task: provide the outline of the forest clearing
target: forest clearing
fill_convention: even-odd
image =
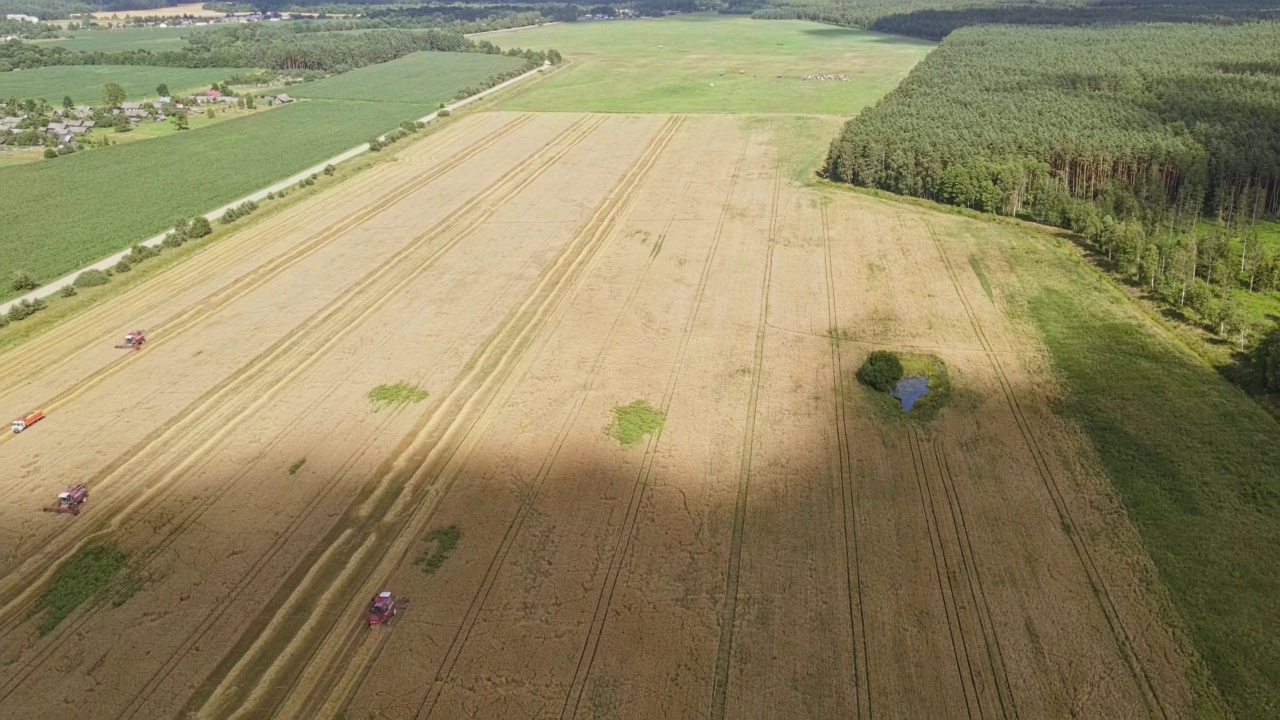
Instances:
[[[718,717],[779,716],[1025,717],[1186,715],[1204,699],[1201,673],[1086,435],[1053,411],[1066,392],[1032,318],[1007,235],[983,232],[983,223],[793,182],[784,150],[795,143],[787,118],[479,113],[410,147],[390,162],[211,246],[198,263],[180,264],[1,356],[0,406],[43,408],[49,417],[27,432],[0,439],[7,501],[0,510],[0,712],[37,715],[76,701],[78,717],[440,717],[520,715]],[[931,353],[947,364],[956,395],[933,422],[894,417],[852,378],[865,354],[884,347]],[[58,564],[106,543],[104,580],[42,635]],[[664,417],[641,441],[625,446],[605,432],[616,409],[639,399]],[[61,477],[84,478],[94,496],[76,518],[40,513]],[[1050,240],[1008,229],[1046,274],[1084,272]],[[365,627],[367,598],[388,588],[413,603],[386,627]],[[147,328],[146,349],[121,357],[110,341],[124,326]]]

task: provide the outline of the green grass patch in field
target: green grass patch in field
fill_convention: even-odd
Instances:
[[[434,530],[427,534],[424,539],[430,546],[413,561],[427,574],[432,575],[437,571],[456,547],[461,534],[459,529],[455,524],[447,527]]]
[[[451,99],[460,89],[475,84],[487,77],[519,68],[525,64],[525,58],[469,53],[417,52],[388,62],[359,68],[321,80],[284,89],[292,96],[302,98],[411,103],[420,106],[431,105]],[[425,115],[426,110],[413,117]]]
[[[625,446],[633,445],[647,435],[656,434],[663,427],[666,417],[664,412],[653,407],[643,400],[637,400],[629,404],[617,406],[613,409],[614,419],[604,432]]]
[[[935,45],[927,42],[800,21],[758,21],[714,15],[692,15],[672,18],[603,23],[569,23],[504,33],[503,45],[557,49],[575,64],[503,103],[506,108],[535,111],[762,113],[853,115],[892,90]],[[851,80],[803,80],[807,74],[847,75]]]
[[[35,613],[45,613],[39,625],[40,635],[46,635],[83,603],[91,598],[98,596],[108,588],[119,571],[125,567],[128,557],[126,553],[111,544],[86,548],[81,551],[59,572],[52,585],[35,605]]]
[[[302,469],[306,462],[306,458],[304,457],[294,462],[288,469],[288,473],[291,477],[295,475]]]
[[[415,403],[427,399],[428,392],[406,382],[398,382],[400,383],[379,385],[368,393],[368,397],[374,407],[375,412],[389,406]]]
[[[188,45],[184,37],[193,33],[193,28],[185,27],[143,27],[139,28],[123,28],[80,30],[68,31],[63,38],[32,41],[36,44],[51,47],[59,47],[75,51],[120,51],[134,49],[143,49],[152,51],[165,50],[178,50]]]
[[[971,267],[978,279],[988,300],[994,302],[994,297],[992,287],[988,278],[977,256],[969,255],[969,263]]]
[[[1021,236],[1022,250],[1013,245],[1006,251],[1028,293],[1031,315],[1069,392],[1068,412],[1086,431],[1221,692],[1238,717],[1274,717],[1280,695],[1280,634],[1276,634],[1276,598],[1280,596],[1280,563],[1275,562],[1280,544],[1280,493],[1276,475],[1280,464],[1280,423],[1210,369],[1194,359],[1146,321],[1103,279],[1086,271],[1071,253],[1046,251],[1044,240]],[[1040,245],[1041,250],[1027,251],[1027,240]]]
[[[30,98],[44,98],[56,107],[61,107],[62,98],[69,95],[77,105],[103,105],[103,85],[112,82],[119,84],[126,91],[128,100],[157,99],[156,88],[162,83],[167,84],[172,93],[181,94],[207,89],[211,83],[225,79],[244,70],[235,68],[189,68],[134,65],[122,66],[100,65],[75,65],[71,66],[51,66],[3,74],[0,92],[5,97]]]
[[[202,214],[366,141],[370,136],[393,129],[401,121],[426,115],[459,89],[441,86],[438,95],[425,97],[421,106],[402,101],[306,100],[152,140],[83,151],[55,159],[0,168],[0,265],[0,277],[11,277],[20,268],[44,283],[171,227],[177,218]],[[478,61],[471,85],[489,77],[490,56],[466,54]],[[0,300],[16,294],[7,285],[0,287]],[[58,198],[56,212],[50,209],[49,198]],[[365,76],[371,84],[377,76]]]

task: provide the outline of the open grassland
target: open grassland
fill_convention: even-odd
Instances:
[[[1250,599],[1276,595],[1275,569],[1256,565],[1277,542],[1275,508],[1246,480],[1274,458],[1263,448],[1216,459],[1215,430],[1184,422],[1168,440],[1150,425],[1199,406],[1256,445],[1276,428],[1215,377],[1171,349],[1159,330],[1129,315],[1112,291],[1045,236],[794,181],[792,151],[821,155],[828,125],[784,117],[473,113],[365,173],[231,236],[0,357],[0,407],[46,409],[46,421],[0,442],[0,716],[48,717],[82,696],[85,675],[113,689],[77,706],[77,717],[520,717],[539,707],[567,718],[642,717],[1180,718],[1220,711],[1213,685],[1181,630],[1181,611],[1219,679],[1219,665],[1257,667],[1251,692],[1267,693],[1274,639],[1245,626],[1268,612]],[[902,420],[854,382],[855,369],[877,348],[945,362],[952,398],[930,418]],[[82,602],[44,637],[34,610],[88,540],[107,536],[130,559],[128,591],[109,603]],[[1097,348],[1096,320],[1124,320],[1116,346],[1165,378],[1115,377],[1154,391],[1147,408],[1079,373],[1061,345]],[[1127,465],[1075,413],[1080,401],[1105,422],[1144,425],[1139,445],[1180,471],[1144,508],[1130,489],[1166,476]],[[1169,562],[1193,569],[1215,561],[1245,609],[1218,619],[1200,581],[1181,585]],[[94,503],[75,520],[32,511],[50,500],[57,476],[84,479]],[[385,589],[412,602],[386,627],[367,629],[363,613],[370,596]],[[118,355],[109,340],[124,327],[147,327],[151,340],[143,352]],[[1064,318],[1043,313],[1061,287],[1079,307]],[[1186,539],[1150,531],[1183,519]],[[1206,645],[1203,626],[1240,641]],[[1245,513],[1252,542],[1223,508]],[[1184,514],[1190,496],[1204,518]]]
[[[335,100],[306,100],[176,134],[73,154],[53,160],[0,167],[0,226],[6,229],[0,240],[0,278],[8,278],[19,268],[45,282],[169,228],[179,218],[206,212],[332,156],[396,126],[401,121],[425,116],[464,85],[477,83],[492,74],[494,58],[476,54],[441,54],[453,84],[420,81],[420,103],[406,102],[406,95],[393,90],[391,101]],[[390,63],[363,69],[363,77],[370,87],[395,88],[390,78],[404,75]],[[341,75],[310,84],[305,90],[324,96],[330,83],[339,83],[335,96],[351,91]],[[432,53],[416,56],[412,67],[421,76],[431,75]],[[0,287],[0,297],[14,295],[7,285]],[[466,61],[474,61],[471,75],[462,71]],[[59,198],[56,211],[51,211],[48,198]]]
[[[576,64],[506,103],[512,109],[544,111],[766,113],[854,115],[889,92],[934,45],[926,42],[799,21],[758,21],[720,16],[684,16],[674,18],[611,22],[565,24],[515,31],[502,35],[503,46],[554,47]],[[803,79],[806,74],[848,75],[849,81]]]
[[[172,94],[182,94],[209,88],[209,84],[221,81],[244,70],[235,68],[193,68],[134,66],[79,65],[75,66],[52,66],[3,74],[0,78],[0,97],[44,98],[56,106],[60,104],[63,97],[68,96],[78,105],[101,105],[103,86],[107,83],[116,82],[124,89],[129,100],[139,100],[157,97],[155,88],[162,83],[167,84]]]
[[[186,38],[194,29],[190,27],[141,27],[133,28],[98,29],[69,31],[64,38],[32,41],[38,44],[46,44],[77,51],[120,51],[136,49],[142,49],[154,51],[180,49],[186,45]]]
[[[418,52],[385,63],[363,67],[321,81],[285,89],[292,95],[301,98],[398,102],[420,105],[427,105],[450,99],[457,91],[486,77],[517,69],[525,64],[524,58],[466,53]]]

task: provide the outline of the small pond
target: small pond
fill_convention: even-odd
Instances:
[[[890,394],[899,400],[903,410],[909,412],[917,401],[929,392],[928,378],[923,376],[903,377]]]

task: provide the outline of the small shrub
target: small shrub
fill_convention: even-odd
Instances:
[[[163,247],[172,248],[180,247],[184,242],[182,237],[175,232],[171,232],[166,235],[161,244]]]
[[[60,297],[67,298],[76,296],[78,292],[74,286],[75,285],[66,285],[60,289],[59,293]]]
[[[0,328],[4,328],[9,324],[9,320],[5,314],[0,314]]]
[[[15,322],[22,320],[29,316],[31,312],[29,305],[24,302],[12,305],[7,314],[8,321]]]
[[[376,138],[369,140],[368,144],[370,151],[376,152],[381,150],[383,146],[381,142]]]
[[[411,120],[405,120],[400,123],[400,127],[407,133],[411,133],[416,132],[417,128],[416,124]]]
[[[46,159],[52,159],[58,157],[58,153],[55,148],[50,147],[46,147],[43,153],[43,157]]]
[[[81,288],[86,288],[104,285],[110,282],[110,276],[107,272],[97,269],[90,269],[79,274],[73,282],[74,285]]]
[[[20,270],[14,273],[12,280],[12,290],[19,292],[26,292],[37,288],[41,285],[28,273]]]
[[[451,115],[451,111],[446,108],[442,108],[444,109],[439,110],[437,114],[440,117],[448,117]]]
[[[219,219],[220,224],[228,225],[232,223],[237,217],[234,209],[227,209]]]
[[[189,238],[199,238],[204,237],[212,233],[212,228],[207,218],[203,216],[196,216],[191,222],[188,231]]]
[[[323,173],[327,176],[333,176],[336,171],[336,169],[333,165],[329,164],[323,169]]]
[[[422,121],[416,121],[415,126],[416,128],[421,129],[426,127],[426,123]]]
[[[893,352],[878,350],[872,352],[857,372],[857,379],[864,384],[881,391],[888,392],[894,388],[903,375],[903,368],[899,357]]]
[[[271,192],[269,192],[267,196],[266,196],[268,200],[273,200],[277,197],[274,191]]]
[[[125,259],[121,259],[113,268],[116,273],[127,273],[131,271],[132,267],[130,263]]]
[[[156,248],[140,244],[136,244],[132,249],[129,257],[131,264],[137,264],[157,256],[160,254],[160,250]]]

